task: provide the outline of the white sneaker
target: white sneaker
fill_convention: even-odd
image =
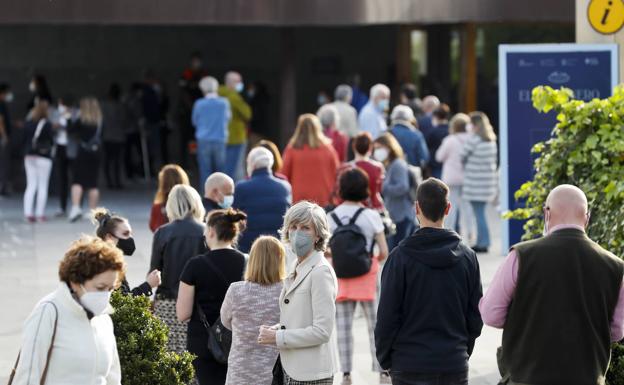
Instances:
[[[82,216],[82,210],[77,206],[72,206],[69,217],[69,221],[73,223],[80,219]]]
[[[344,375],[342,380],[341,385],[352,385],[352,383],[351,376],[346,374]]]
[[[390,375],[386,372],[382,372],[381,374],[380,372],[380,385],[392,385],[392,383]]]

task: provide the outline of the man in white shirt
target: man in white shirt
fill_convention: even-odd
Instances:
[[[360,130],[369,132],[373,138],[373,140],[385,132],[387,128],[385,113],[389,106],[390,90],[385,84],[376,84],[371,88],[369,101],[362,109],[359,116],[359,122]]]

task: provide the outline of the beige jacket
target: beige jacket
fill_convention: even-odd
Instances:
[[[332,377],[337,370],[337,350],[335,327],[335,301],[337,294],[337,280],[333,269],[321,252],[316,252],[297,265],[295,271],[285,280],[283,289],[280,296],[280,328],[277,332],[276,337],[277,345],[280,351],[281,362],[286,373],[295,380],[302,381],[312,381]]]

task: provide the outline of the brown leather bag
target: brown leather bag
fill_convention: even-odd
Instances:
[[[48,350],[45,367],[40,380],[40,385],[44,385],[47,376],[48,368],[52,352],[56,334],[57,329],[58,317],[58,310],[56,306],[53,302],[44,302],[47,303],[51,303],[55,310],[55,317],[53,333],[50,345]],[[16,362],[13,368],[7,385],[11,385],[14,379],[20,358],[21,350],[17,358]]]

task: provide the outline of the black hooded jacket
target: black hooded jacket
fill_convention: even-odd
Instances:
[[[382,273],[380,299],[375,336],[378,360],[382,368],[396,371],[418,373],[455,373],[468,369],[468,359],[472,352],[476,338],[480,335],[483,324],[478,307],[482,292],[479,266],[476,254],[462,242],[458,234],[451,230],[432,228],[421,228],[392,251]]]

